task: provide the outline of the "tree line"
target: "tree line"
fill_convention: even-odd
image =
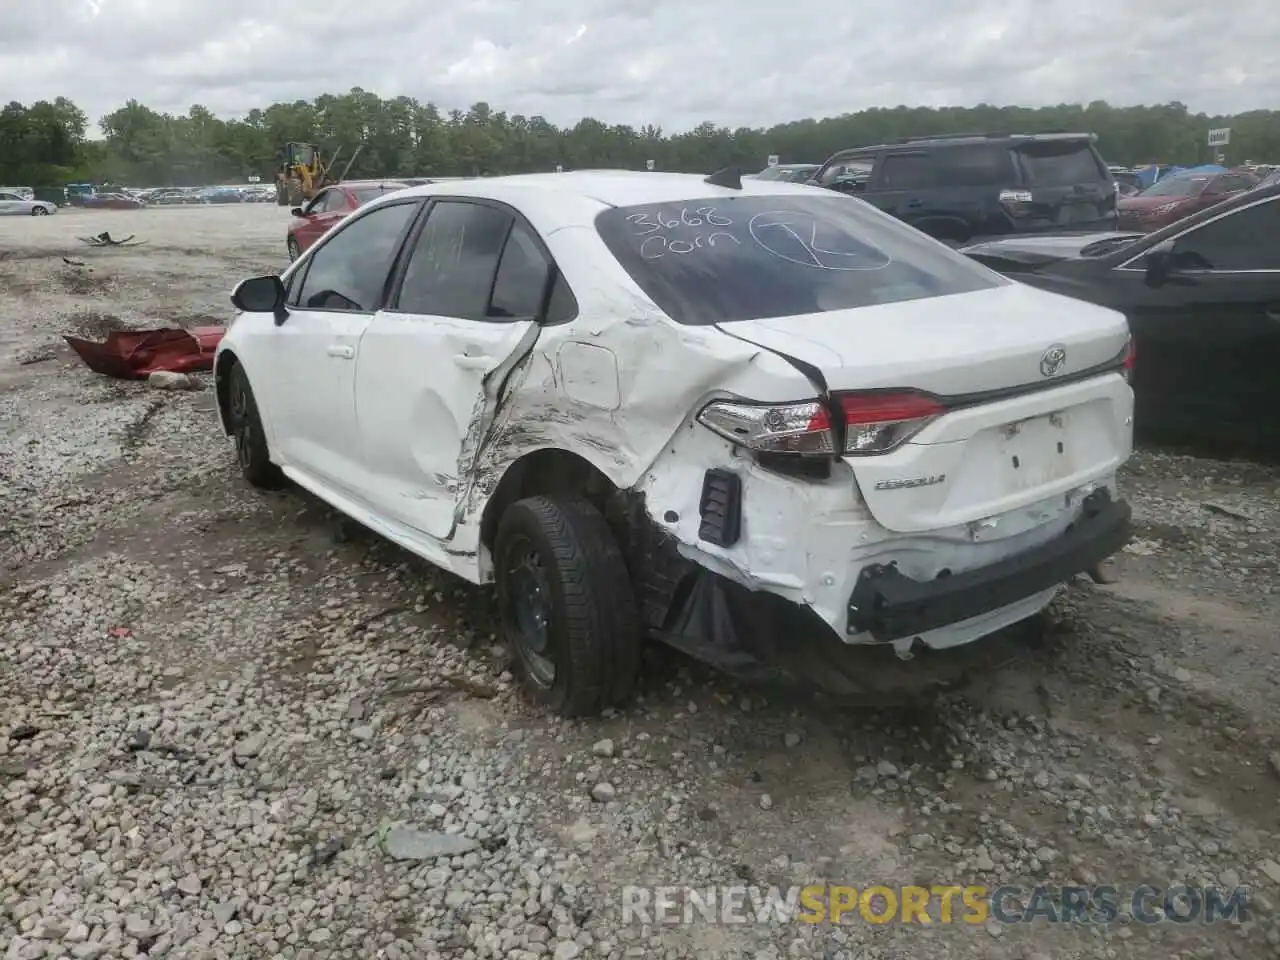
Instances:
[[[659,170],[708,171],[733,164],[757,170],[774,154],[784,162],[820,162],[839,149],[923,135],[973,132],[1025,133],[1065,130],[1097,133],[1102,154],[1112,163],[1194,163],[1212,159],[1205,137],[1209,128],[1231,127],[1228,162],[1280,162],[1280,111],[1254,111],[1232,116],[1193,115],[1184,103],[1115,107],[1101,101],[1036,108],[1010,106],[873,108],[836,117],[799,120],[767,128],[726,128],[709,121],[687,131],[669,134],[653,124],[638,128],[585,118],[570,127],[558,127],[541,116],[510,115],[480,101],[467,110],[447,110],[406,97],[387,99],[356,87],[347,93],[253,109],[241,119],[223,120],[198,104],[182,115],[163,114],[133,99],[100,120],[102,138],[90,138],[87,115],[66,97],[27,105],[14,102],[0,110],[0,184],[50,186],[81,180],[139,186],[198,185],[272,178],[284,142],[315,142],[326,157],[341,147],[344,158],[362,146],[349,177],[466,176],[598,167],[644,169],[648,160]]]

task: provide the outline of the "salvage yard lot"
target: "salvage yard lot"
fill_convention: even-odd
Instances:
[[[205,324],[230,318],[229,291],[238,278],[284,268],[285,210],[252,205],[85,213],[0,221],[0,944],[11,957],[833,957],[1280,957],[1280,753],[1280,635],[1280,470],[1143,450],[1124,474],[1139,537],[1116,562],[1117,584],[1073,583],[1034,642],[1021,642],[1009,662],[942,696],[889,709],[810,701],[740,686],[656,650],[636,705],[596,722],[553,721],[520,701],[493,640],[487,593],[453,582],[295,491],[264,495],[244,485],[214,418],[212,390],[174,393],[92,375],[60,341],[67,332],[99,337],[116,325]],[[623,925],[622,885],[816,885],[1196,885],[1252,888],[1247,923],[1080,925],[874,925],[852,915],[841,925]],[[75,238],[104,231],[147,240],[143,247],[93,251]],[[469,838],[470,852],[422,859],[442,833]]]

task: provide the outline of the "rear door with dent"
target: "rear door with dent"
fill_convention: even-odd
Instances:
[[[356,399],[364,463],[371,474],[374,503],[380,515],[441,541],[453,537],[457,504],[466,493],[473,464],[508,373],[533,347],[553,272],[551,258],[533,228],[510,207],[478,198],[436,198],[405,256],[401,276],[387,308],[377,314],[364,338],[357,372]]]

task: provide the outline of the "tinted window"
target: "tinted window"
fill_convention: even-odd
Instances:
[[[935,168],[929,155],[923,153],[911,154],[889,155],[885,157],[881,167],[880,188],[888,190],[898,190],[930,187],[935,184]]]
[[[1007,282],[909,227],[852,198],[826,195],[815,197],[775,196],[726,197],[611,209],[597,216],[597,229],[611,252],[646,294],[676,322],[697,325],[833,311],[987,289]]]
[[[1016,148],[1025,176],[1025,185],[1035,187],[1065,187],[1111,180],[1089,141],[1071,140],[1067,141],[1045,141],[1023,144]]]
[[[404,231],[419,205],[415,203],[399,203],[374,210],[363,216],[346,221],[336,233],[316,248],[310,258],[299,299],[300,307],[372,312],[379,309],[386,280]]]
[[[1189,269],[1244,270],[1280,270],[1280,200],[1273,199],[1235,212],[1197,228],[1179,238],[1175,243],[1175,256]]]
[[[1255,182],[1252,178],[1238,175],[1228,175],[1220,177],[1216,185],[1217,192],[1224,193],[1236,192],[1246,190],[1252,187]]]
[[[932,157],[938,184],[942,186],[969,186],[996,187],[1010,184],[1013,178],[1012,164],[1007,150],[1001,146],[983,144],[949,147],[936,150]]]
[[[487,317],[489,301],[501,252],[513,218],[497,208],[475,203],[447,201],[435,204],[417,241],[407,267],[397,306],[403,312],[481,320]]]
[[[875,156],[863,156],[861,157],[852,157],[834,161],[821,172],[820,183],[825,186],[830,186],[840,181],[861,178],[869,178],[874,168]]]
[[[491,318],[534,317],[539,311],[550,264],[526,227],[518,223],[512,227],[502,253],[494,282],[487,315]]]
[[[562,275],[557,272],[545,316],[545,323],[560,323],[569,321],[578,315],[578,305],[575,296]]]

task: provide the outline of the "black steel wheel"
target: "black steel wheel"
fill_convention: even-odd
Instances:
[[[228,421],[235,444],[238,463],[245,478],[252,486],[275,490],[284,484],[285,478],[278,466],[271,462],[265,434],[252,389],[243,367],[237,362],[230,371],[228,387]]]
[[[532,698],[564,716],[585,716],[622,702],[631,694],[639,667],[640,627],[631,581],[621,550],[601,513],[587,501],[534,497],[516,502],[502,515],[495,545],[496,580],[501,629],[512,652],[515,671]]]

